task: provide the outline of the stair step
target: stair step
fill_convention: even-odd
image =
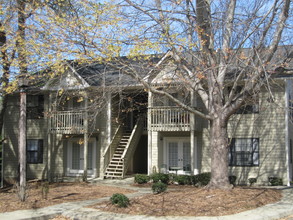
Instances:
[[[117,165],[109,165],[107,169],[120,169],[118,170],[123,169],[123,166],[121,165],[115,166]]]
[[[110,164],[112,165],[115,164],[123,165],[123,161],[119,160],[111,160]]]
[[[106,172],[106,175],[122,175],[122,172],[112,171],[110,172]]]
[[[110,172],[112,173],[106,173],[105,176],[108,177],[122,177],[122,172],[118,173],[114,173]]]
[[[113,168],[109,169],[111,168],[107,168],[106,173],[122,173],[123,172],[123,168],[119,169]]]

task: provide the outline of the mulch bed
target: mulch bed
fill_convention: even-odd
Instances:
[[[272,189],[265,189],[261,188],[257,189],[237,187],[231,190],[209,190],[202,188],[179,186],[173,186],[166,192],[159,194],[150,194],[137,198],[131,199],[130,205],[126,208],[119,208],[107,201],[90,207],[104,211],[136,215],[170,216],[216,216],[229,215],[256,208],[270,203],[274,203],[280,200],[282,196],[280,191]]]
[[[73,202],[77,201],[95,199],[110,196],[115,193],[130,193],[135,191],[126,189],[101,185],[94,185],[92,184],[79,182],[75,183],[53,183],[49,185],[49,190],[46,199],[44,196],[43,191],[43,187],[41,182],[30,183],[28,189],[28,194],[27,198],[25,202],[20,202],[16,192],[16,187],[11,187],[5,188],[0,190],[0,212],[9,212],[17,210],[32,209],[44,207],[62,203],[67,202]]]

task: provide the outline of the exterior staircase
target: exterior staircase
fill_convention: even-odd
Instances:
[[[117,148],[115,150],[111,160],[105,172],[104,178],[123,178],[124,166],[124,162],[122,156],[125,150],[131,135],[131,133],[126,132],[128,133],[123,133],[122,137],[119,143]]]

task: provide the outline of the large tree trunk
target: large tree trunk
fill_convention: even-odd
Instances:
[[[225,119],[221,119],[220,117],[216,117],[215,119],[211,121],[210,132],[210,137],[211,159],[211,178],[210,182],[207,187],[212,188],[231,189],[232,185],[229,183],[228,172],[228,143],[227,122]]]

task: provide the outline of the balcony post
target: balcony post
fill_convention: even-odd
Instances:
[[[152,117],[152,113],[151,113],[153,105],[153,100],[152,93],[150,90],[148,93],[148,109],[147,118],[148,136],[148,174],[149,176],[152,172],[152,131],[151,127]]]
[[[52,130],[51,132],[52,126],[52,122],[53,116],[51,115],[52,111],[52,95],[50,91],[49,95],[48,108],[49,116],[47,117],[48,123],[48,141],[47,152],[48,156],[47,161],[47,177],[49,182],[53,181],[52,180],[51,169],[51,161],[52,143]]]
[[[88,99],[87,94],[85,91],[84,100],[84,133],[84,164],[83,181],[85,182],[87,181],[87,177],[88,163]]]
[[[192,113],[190,113],[190,135],[191,153],[191,172],[194,174],[198,174],[198,160],[197,145],[197,141],[195,133],[195,115]],[[196,99],[193,89],[190,93],[191,101],[190,99],[191,103],[190,101],[192,107],[195,107],[196,105]]]

